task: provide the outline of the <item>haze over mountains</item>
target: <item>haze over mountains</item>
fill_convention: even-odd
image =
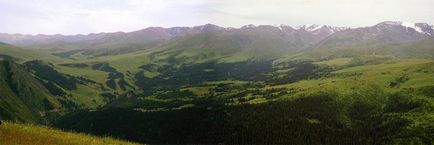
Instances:
[[[313,34],[318,35],[322,34],[326,36],[340,31],[347,30],[361,29],[362,28],[339,27],[324,25],[310,24],[293,27],[285,25],[276,26],[268,25],[262,25],[256,26],[251,24],[238,28],[227,27],[227,28],[211,24],[204,25],[191,27],[173,27],[169,28],[157,27],[151,27],[136,31],[130,32],[97,33],[93,33],[86,35],[81,34],[77,35],[61,35],[63,34],[50,35],[40,34],[36,35],[16,34],[0,33],[0,40],[7,43],[20,44],[25,44],[37,42],[54,42],[58,41],[71,42],[93,40],[102,39],[105,37],[111,37],[117,35],[134,35],[139,36],[146,34],[164,39],[172,38],[173,37],[202,32],[216,31],[223,30],[245,29],[250,28],[259,28],[267,26],[277,28],[284,32],[289,33],[293,31],[303,31],[309,32]],[[369,27],[373,28],[382,29],[379,27],[400,27],[397,29],[403,29],[408,32],[415,32],[423,34],[432,35],[434,30],[432,25],[425,23],[412,23],[400,21],[386,21]]]
[[[222,37],[218,35],[225,35],[226,40],[220,41],[236,41],[240,46],[247,45],[253,41],[264,39],[256,36],[261,35],[270,40],[263,40],[281,46],[273,46],[285,50],[298,50],[306,48],[336,47],[332,45],[343,45],[355,43],[377,43],[371,41],[379,41],[379,43],[396,43],[417,41],[432,37],[434,33],[433,26],[425,23],[412,23],[396,21],[387,21],[369,27],[355,28],[338,27],[312,24],[293,27],[282,25],[278,26],[264,25],[257,26],[251,25],[247,25],[240,28],[226,28],[210,24],[192,27],[175,27],[169,28],[155,27],[151,27],[136,31],[129,32],[102,33],[83,35],[34,35],[10,34],[0,33],[0,42],[3,42],[19,46],[45,50],[62,55],[66,53],[70,55],[81,53],[85,55],[93,55],[97,56],[115,54],[121,54],[156,47],[171,40],[178,40],[182,37],[190,37],[206,34],[210,37]]]

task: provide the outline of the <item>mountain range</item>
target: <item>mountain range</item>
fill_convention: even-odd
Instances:
[[[433,26],[425,23],[412,23],[396,21],[387,21],[368,27],[356,28],[338,27],[323,25],[314,25],[316,24],[298,26],[294,28],[289,26],[283,25],[278,26],[264,25],[257,26],[251,25],[247,25],[240,28],[226,28],[211,24],[192,27],[175,27],[169,28],[153,27],[131,32],[102,33],[83,35],[34,35],[12,34],[0,33],[0,42],[3,42],[19,46],[40,49],[59,55],[57,56],[66,55],[80,54],[95,56],[99,56],[117,54],[122,54],[152,48],[168,43],[172,40],[177,40],[181,37],[191,37],[208,34],[210,37],[218,37],[220,35],[232,41],[227,43],[239,43],[234,45],[248,45],[253,41],[269,41],[274,44],[279,45],[279,49],[296,50],[307,48],[314,48],[323,49],[324,47],[331,48],[348,44],[367,44],[374,45],[379,41],[378,43],[396,43],[416,41],[431,38],[434,33]],[[272,40],[263,40],[259,35],[269,35],[264,37]],[[238,38],[228,38],[230,37],[240,37]],[[273,44],[264,44],[268,46]]]

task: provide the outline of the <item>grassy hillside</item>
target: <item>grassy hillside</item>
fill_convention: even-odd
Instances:
[[[11,61],[0,60],[0,97],[3,97],[0,101],[0,109],[1,107],[0,115],[4,119],[20,121],[27,122],[43,122],[42,118],[43,114],[47,111],[59,109],[61,106],[58,100],[46,89],[44,85],[22,66]]]
[[[22,62],[30,60],[38,59],[45,60],[52,62],[55,62],[60,61],[62,60],[58,58],[49,54],[46,53],[48,52],[42,52],[35,50],[27,50],[11,45],[3,43],[0,43],[0,59],[4,58],[8,59],[12,59],[16,61]]]
[[[58,58],[49,54],[31,50],[27,50],[7,44],[0,43],[0,76],[1,84],[0,89],[3,93],[0,94],[4,99],[0,100],[0,106],[2,109],[0,113],[4,119],[28,122],[45,122],[44,117],[49,112],[60,112],[66,109],[87,108],[96,108],[105,104],[109,100],[101,95],[106,91],[110,93],[117,91],[120,93],[125,92],[127,88],[131,88],[131,82],[125,82],[124,78],[119,78],[120,74],[116,74],[116,78],[112,78],[109,74],[114,73],[101,70],[92,66],[100,63],[90,63],[88,68],[70,67],[61,64],[70,64],[74,60]],[[110,81],[115,82],[116,88],[110,88]]]
[[[60,130],[39,126],[31,125],[19,124],[8,122],[6,122],[0,126],[0,145],[134,145],[137,143],[133,143],[115,139],[108,137],[99,137],[91,136],[86,134],[78,133],[64,132]]]
[[[50,114],[57,114],[69,109],[88,108],[94,108],[98,107],[106,101],[100,94],[102,92],[98,83],[84,77],[65,74],[58,72],[53,64],[42,61],[28,61],[22,64],[15,63],[14,61],[8,60],[0,60],[0,92],[1,90],[0,97],[3,97],[0,101],[0,115],[4,119],[22,122],[45,123],[49,123]]]
[[[388,60],[384,62],[377,62],[373,64],[357,65],[359,66],[347,67],[331,72],[333,76],[319,79],[303,80],[295,83],[273,86],[278,87],[296,88],[300,90],[304,93],[319,90],[338,90],[342,93],[352,93],[362,86],[375,86],[379,88],[392,93],[401,90],[409,89],[415,90],[434,85],[434,61],[430,60],[416,59],[398,59],[394,60]],[[319,62],[320,64],[336,66],[336,63],[342,63],[341,61],[346,59],[336,59],[334,60]],[[351,63],[357,64],[359,62],[355,60],[350,61],[346,60],[347,65],[351,65]]]

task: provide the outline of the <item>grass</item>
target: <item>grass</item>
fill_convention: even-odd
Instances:
[[[94,108],[99,107],[99,106],[104,104],[103,99],[103,97],[98,94],[102,91],[96,88],[92,88],[91,86],[87,86],[79,84],[77,84],[77,89],[75,90],[69,91],[72,95],[74,100],[78,101],[78,102],[82,103],[86,106],[90,108]]]
[[[323,65],[336,66],[341,66],[349,64],[351,62],[352,58],[337,58],[333,59],[324,61],[316,62],[315,64]]]
[[[247,81],[233,80],[227,79],[229,80],[214,81],[204,82],[204,84],[212,85],[221,84],[244,84],[249,82]]]
[[[8,122],[4,122],[0,127],[0,145],[133,145],[137,144],[107,137],[98,137],[80,133],[64,132],[60,130],[39,126],[24,124],[19,124]]]
[[[108,74],[109,73],[98,70],[94,70],[89,67],[83,68],[78,68],[68,67],[57,65],[56,68],[59,72],[75,76],[81,76],[95,81],[99,83],[105,83],[106,80],[108,76]]]
[[[12,56],[12,57],[20,59],[19,60],[19,62],[23,62],[25,61],[37,59],[42,60],[47,60],[51,62],[56,62],[61,61],[61,59],[54,56],[50,55],[45,52],[41,52],[36,50],[29,50],[20,48],[15,46],[4,44],[0,44],[0,54]]]
[[[411,67],[417,65],[429,63],[430,63],[434,62],[432,60],[418,59],[403,59],[390,63],[386,63],[374,65],[366,65],[362,66],[354,67],[349,68],[334,72],[337,73],[354,72],[358,71],[359,72],[369,71],[374,72],[380,72],[377,70],[387,70],[406,67]]]
[[[197,95],[204,95],[210,92],[210,89],[214,87],[190,87],[188,88],[184,88],[180,90],[182,91],[187,90],[192,92]]]
[[[405,88],[420,88],[434,85],[434,62],[430,60],[403,59],[392,63],[386,63],[380,64],[351,67],[331,72],[335,75],[331,77],[309,80],[304,80],[293,83],[266,87],[265,89],[270,88],[294,88],[298,92],[284,97],[285,98],[290,98],[300,96],[305,96],[305,95],[317,92],[336,92],[342,95],[350,95],[359,92],[371,92],[365,89],[371,90],[375,88],[383,90],[387,93],[392,93],[397,92]],[[410,79],[394,87],[390,86],[391,82],[402,76],[406,76]]]

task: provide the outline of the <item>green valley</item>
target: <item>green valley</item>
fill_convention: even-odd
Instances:
[[[180,27],[166,28],[154,27],[127,33],[110,33],[87,35],[52,35],[42,38],[35,36],[22,36],[23,40],[0,38],[4,43],[0,44],[0,118],[9,122],[1,126],[0,143],[23,133],[29,142],[38,138],[50,138],[46,144],[128,144],[111,138],[96,138],[76,133],[69,133],[63,137],[50,129],[12,123],[33,123],[69,131],[112,137],[145,144],[434,144],[434,40],[431,34],[410,31],[404,26],[384,22],[370,27],[356,28],[342,28],[326,26],[311,31],[306,29],[286,26],[247,26],[239,28],[225,28],[210,24],[193,27]],[[38,130],[49,133],[32,134]],[[82,140],[85,142],[68,142],[71,140]]]

